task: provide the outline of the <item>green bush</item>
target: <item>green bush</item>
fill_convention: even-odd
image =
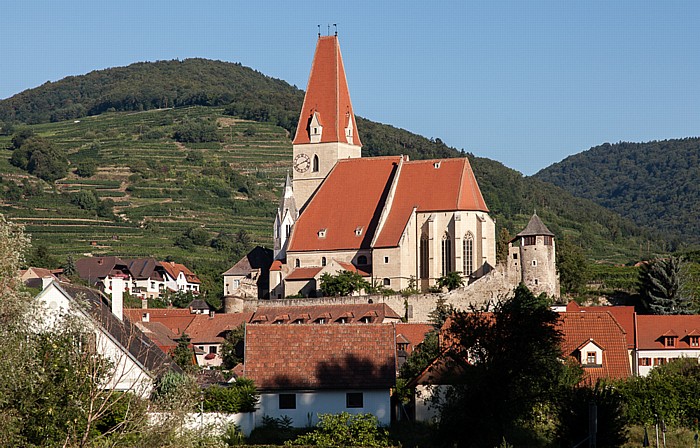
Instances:
[[[299,445],[330,447],[344,447],[348,446],[369,447],[384,447],[391,446],[387,431],[379,427],[377,418],[371,414],[360,414],[354,415],[345,412],[338,414],[319,414],[320,420],[315,431],[300,436],[292,442],[285,442],[286,446]]]
[[[258,396],[257,391],[252,381],[244,378],[240,378],[230,386],[224,387],[216,385],[208,388],[204,390],[204,401],[203,405],[205,412],[223,412],[228,413],[253,412],[258,402]]]

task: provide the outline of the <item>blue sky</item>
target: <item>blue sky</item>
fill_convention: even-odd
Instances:
[[[451,146],[493,159],[529,175],[572,154],[605,142],[652,140],[700,136],[700,1],[479,2],[459,1],[256,1],[102,1],[10,0],[3,3],[0,26],[0,98],[70,75],[142,61],[200,57],[241,63],[305,89],[319,23],[325,35],[328,24],[337,23],[355,114],[442,140]]]

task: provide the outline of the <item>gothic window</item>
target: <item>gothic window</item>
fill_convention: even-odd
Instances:
[[[285,226],[286,228],[286,237],[288,238],[290,236],[291,230],[291,225],[287,225]]]
[[[318,172],[319,170],[319,159],[317,155],[314,155],[313,160],[312,171],[314,172]]]
[[[453,270],[452,267],[452,249],[451,240],[448,234],[446,232],[442,240],[442,276],[446,275]]]
[[[326,257],[322,257],[321,262],[321,266],[326,266],[327,260],[326,262]]]
[[[357,259],[358,266],[359,265],[367,265],[367,257],[364,255],[360,255]]]
[[[295,267],[298,268],[300,267],[300,261],[297,257],[297,259],[295,259]]]
[[[422,235],[420,243],[420,278],[425,279],[429,278],[429,246],[428,248],[429,241],[427,235]]]
[[[471,275],[474,270],[473,258],[474,240],[473,236],[470,232],[465,235],[463,242],[463,271],[464,275]]]

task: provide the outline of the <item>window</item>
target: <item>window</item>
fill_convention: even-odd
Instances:
[[[550,236],[544,236],[544,244],[548,246],[551,246],[552,244],[552,237]]]
[[[326,258],[327,257],[322,257],[321,260],[321,266],[326,266],[327,263]]]
[[[422,235],[420,243],[420,276],[423,280],[429,278],[429,249],[428,245],[429,241],[427,235]]]
[[[527,246],[530,245],[535,245],[536,243],[536,236],[527,236],[523,237],[523,245]]]
[[[518,259],[518,255],[517,253],[513,253],[513,259],[516,260]]]
[[[453,270],[452,267],[452,249],[451,240],[448,234],[446,232],[442,240],[442,276],[446,275]]]
[[[654,358],[654,366],[665,365],[666,363],[666,358]]]
[[[360,255],[357,259],[358,266],[359,265],[366,265],[367,263],[367,257],[364,255]]]
[[[403,351],[407,351],[408,349],[408,343],[397,343],[397,346],[398,350]]]
[[[474,270],[473,263],[473,247],[474,239],[472,233],[467,233],[464,238],[463,243],[463,271],[464,275],[471,275]]]
[[[296,324],[302,324],[304,323],[304,319],[298,318],[300,319],[296,319],[291,323]]]
[[[676,337],[674,336],[668,336],[664,337],[664,346],[667,347],[675,347],[675,341]]]
[[[372,318],[369,316],[363,316],[359,321],[359,322],[364,323],[370,323],[372,322]]]
[[[537,266],[537,260],[532,260],[532,264],[533,266]]]
[[[700,344],[700,337],[698,336],[689,336],[689,345],[692,347],[698,347]]]
[[[388,278],[384,278],[383,281],[383,285],[385,286],[389,286],[391,284],[391,280]]]
[[[318,172],[319,170],[319,159],[317,155],[314,155],[313,160],[312,171],[314,172]]]
[[[217,346],[209,346],[209,353],[214,354],[218,353],[217,352]]]
[[[279,394],[279,409],[296,409],[296,394]]]
[[[384,263],[387,264],[389,263],[389,258],[390,257],[386,256],[384,258]]]
[[[651,366],[651,358],[647,357],[641,357],[643,358],[639,358],[638,363],[639,366]]]
[[[363,393],[352,392],[354,393],[346,393],[346,408],[363,408]]]
[[[151,284],[151,289],[155,289],[156,287],[156,285],[154,281],[152,281]]]
[[[597,363],[597,353],[595,352],[587,352],[586,357],[586,364],[591,365],[596,365]]]
[[[534,285],[538,285],[539,284],[538,279],[534,279]]]
[[[336,322],[340,324],[343,324],[347,323],[347,318],[343,317],[336,319]]]
[[[326,319],[324,318],[319,318],[314,321],[314,322],[318,324],[324,324],[326,323]]]
[[[285,226],[286,228],[286,237],[288,238],[290,236],[291,230],[291,225],[287,225]]]
[[[300,267],[300,259],[296,258],[298,259],[295,259],[295,267],[298,268]]]

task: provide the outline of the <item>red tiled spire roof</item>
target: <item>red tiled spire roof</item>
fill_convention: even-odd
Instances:
[[[332,142],[341,142],[346,143],[345,130],[348,124],[348,120],[352,120],[353,132],[353,145],[361,146],[349,93],[339,42],[337,36],[321,36],[318,41],[305,96],[293,145],[310,143],[308,124],[316,112],[323,127],[321,143]]]
[[[386,198],[387,189],[401,159],[400,155],[387,157],[344,159],[338,161],[295,224],[290,239],[288,252],[323,250],[333,250],[369,248]],[[325,229],[325,236],[318,236],[321,229]]]
[[[399,176],[398,183],[388,216],[374,245],[376,247],[392,247],[397,246],[403,231],[410,217],[414,207],[420,212],[455,211],[455,210],[488,212],[488,208],[482,196],[468,159],[464,158],[459,159],[427,160],[404,162]]]

